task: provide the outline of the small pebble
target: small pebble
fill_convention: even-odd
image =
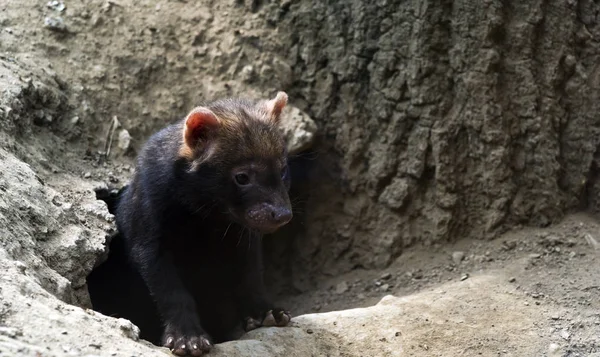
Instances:
[[[541,257],[541,255],[537,253],[532,253],[534,254],[530,254],[529,257],[532,258],[536,259]]]
[[[510,277],[508,281],[511,283],[515,282],[516,280],[516,278],[514,277]]]
[[[308,329],[305,331],[309,334],[313,334],[313,330],[312,329]]]
[[[346,281],[342,281],[336,286],[336,290],[335,290],[337,294],[342,294],[348,291],[349,289],[349,287]]]
[[[389,284],[383,284],[380,288],[380,290],[384,292],[388,291],[390,287]]]
[[[50,1],[47,3],[47,7],[54,10],[59,12],[63,12],[66,8],[66,7],[62,1],[58,1],[54,0],[55,1]]]
[[[452,258],[453,262],[457,265],[464,259],[465,255],[465,253],[461,251],[456,251],[452,253]]]
[[[558,344],[554,343],[552,343],[551,345],[550,343],[548,350],[550,353],[554,353],[558,351],[560,347]]]
[[[120,131],[118,138],[118,146],[122,151],[126,151],[129,149],[131,141],[131,137],[128,131],[124,129]]]
[[[390,279],[392,275],[390,274],[392,273],[386,272],[388,273],[384,273],[381,277],[382,280],[386,280]]]
[[[465,275],[461,276],[460,280],[463,281],[469,278],[469,275],[467,274],[463,274]]]
[[[52,31],[59,32],[67,32],[67,28],[62,18],[60,17],[46,17],[44,20],[44,27]]]
[[[90,178],[91,176],[91,172],[87,172],[84,174],[84,178]]]
[[[559,320],[560,318],[561,317],[557,314],[553,314],[551,317],[551,319],[555,320]]]
[[[562,329],[564,330],[561,330],[560,335],[563,339],[568,340],[570,338],[570,334],[566,329]]]

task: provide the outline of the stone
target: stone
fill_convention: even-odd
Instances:
[[[44,27],[52,31],[57,32],[66,32],[68,31],[63,19],[60,17],[46,17],[44,20]]]
[[[383,191],[379,197],[378,201],[393,209],[399,209],[403,207],[408,201],[409,191],[408,181],[403,178],[394,178],[391,183]]]
[[[318,127],[314,120],[307,114],[294,106],[288,104],[284,110],[282,115],[281,124],[282,131],[287,143],[288,152],[291,156],[307,150],[311,148],[314,142],[314,139],[318,129]]]
[[[338,294],[342,294],[348,291],[349,289],[349,287],[346,281],[342,281],[336,286],[335,291]]]
[[[454,264],[458,265],[461,263],[465,256],[465,253],[461,251],[456,251],[452,253],[452,259],[454,263]]]
[[[126,129],[122,129],[119,133],[118,138],[118,147],[124,152],[125,152],[129,149],[131,142],[131,137],[129,133]]]

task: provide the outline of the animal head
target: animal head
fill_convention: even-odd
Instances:
[[[198,181],[196,187],[199,195],[209,193],[223,211],[229,215],[231,219],[251,229],[264,233],[271,233],[289,222],[293,216],[288,194],[290,179],[285,142],[279,129],[281,113],[287,103],[288,97],[286,93],[280,91],[274,99],[255,102],[241,99],[227,99],[214,102],[204,106],[194,108],[185,118],[183,126],[183,141],[179,154],[188,164],[188,182]]]

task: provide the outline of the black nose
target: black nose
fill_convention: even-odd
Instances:
[[[287,208],[275,207],[271,210],[271,218],[273,222],[279,225],[282,225],[288,223],[292,218],[292,214],[291,210]]]

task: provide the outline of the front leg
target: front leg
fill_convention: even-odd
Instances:
[[[274,305],[268,297],[265,289],[263,277],[262,246],[262,237],[250,234],[247,239],[252,239],[249,250],[243,250],[245,252],[241,271],[242,279],[237,291],[238,302],[242,312],[243,319],[242,323],[245,331],[249,331],[262,326],[277,326],[282,327],[287,325],[291,320],[291,316],[290,312]]]
[[[163,346],[170,348],[174,354],[182,356],[186,355],[199,356],[210,350],[212,346],[208,335],[201,327],[194,299],[184,286],[177,272],[171,256],[168,252],[161,252],[158,248],[158,240],[147,239],[143,244],[134,245],[132,252],[132,258],[156,302],[158,310],[165,324],[165,330],[163,336]]]

